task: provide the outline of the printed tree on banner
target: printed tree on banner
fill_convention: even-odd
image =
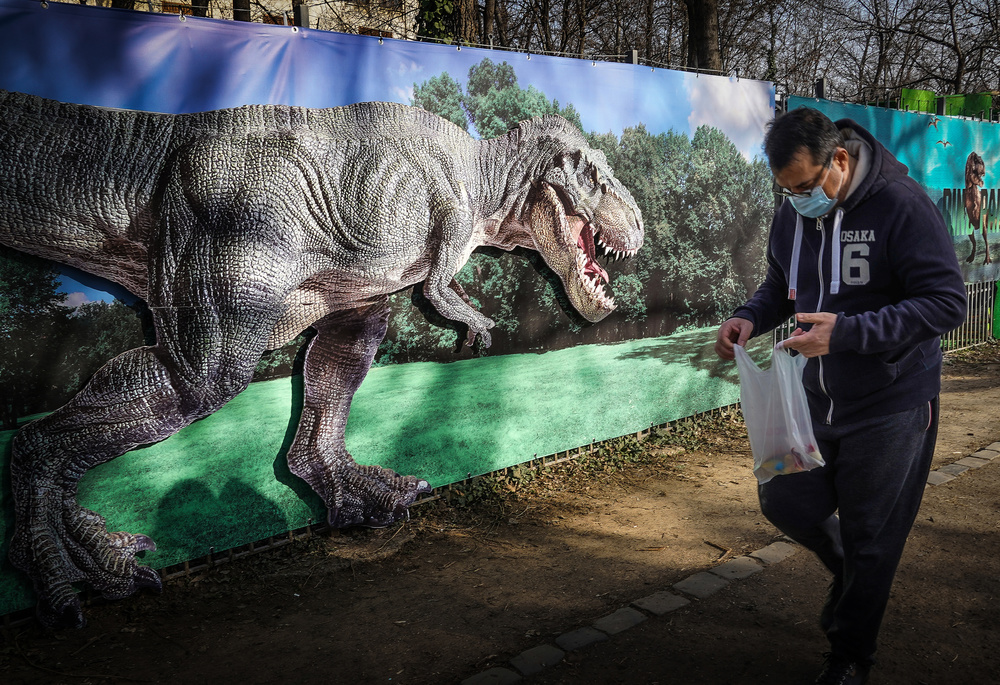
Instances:
[[[413,104],[447,119],[468,131],[470,122],[479,137],[485,139],[495,138],[506,133],[521,121],[546,114],[559,114],[578,127],[582,127],[579,114],[571,103],[562,108],[557,100],[550,100],[532,85],[525,89],[518,86],[513,67],[506,62],[496,64],[487,58],[469,68],[467,92],[463,92],[460,84],[446,72],[421,84],[414,84]]]
[[[672,332],[679,323],[685,326],[717,324],[754,289],[764,273],[764,238],[773,208],[768,168],[762,160],[747,161],[721,130],[705,126],[698,128],[692,140],[685,134],[669,131],[653,135],[642,124],[624,130],[620,139],[613,134],[589,134],[591,146],[603,150],[620,181],[629,188],[643,212],[646,232],[644,246],[635,259],[635,276],[624,273],[611,282],[617,301],[630,319],[650,318],[643,328],[642,335],[663,335]],[[635,296],[619,299],[618,294],[634,292]]]
[[[4,248],[0,255],[0,399],[0,415],[3,430],[15,429],[21,417],[57,408],[78,392],[96,371],[110,359],[125,351],[145,344],[142,327],[135,310],[120,302],[86,302],[75,308],[64,306],[65,294],[57,290],[60,285],[60,275],[54,264]]]
[[[666,291],[684,300],[687,313],[684,317],[699,326],[707,322],[720,322],[754,290],[764,272],[764,239],[773,208],[766,163],[759,159],[748,162],[729,139],[717,128],[700,126],[691,140],[689,166],[682,186],[673,192],[671,213],[673,228],[667,235],[664,247],[666,283]]]
[[[60,405],[71,397],[110,359],[125,351],[145,345],[142,327],[137,312],[118,299],[110,303],[102,301],[86,302],[77,307],[66,319],[65,332],[61,335],[62,346],[58,367],[53,370],[50,389],[46,404],[49,409]],[[150,335],[155,338],[155,334],[150,329]]]
[[[64,296],[56,290],[59,284],[58,273],[50,262],[4,249],[0,256],[0,392],[3,430],[17,428],[17,418],[40,410],[39,399],[46,394],[48,382],[43,372],[53,365],[58,355],[60,334],[65,327],[66,318],[70,310],[62,305]]]
[[[455,124],[464,130],[468,130],[469,122],[462,104],[462,95],[461,86],[446,72],[439,76],[433,77],[420,86],[414,85],[414,95],[413,104],[448,120]]]
[[[582,130],[579,114],[571,104],[561,109],[557,100],[548,100],[544,94],[532,86],[525,89],[518,87],[513,67],[506,62],[496,65],[487,58],[470,69],[466,96],[463,101],[471,121],[482,138],[493,138],[505,133],[525,119],[548,114],[559,114]]]

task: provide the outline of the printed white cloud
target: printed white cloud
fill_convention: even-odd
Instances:
[[[399,62],[397,68],[397,73],[401,76],[405,76],[423,71],[422,65],[412,60],[404,60]]]
[[[766,83],[752,80],[710,76],[701,76],[687,79],[691,109],[688,121],[692,134],[700,125],[710,125],[723,131],[747,159],[764,155],[761,148],[765,124],[773,118],[770,88]]]
[[[85,293],[81,292],[73,292],[66,294],[63,304],[68,307],[74,308],[91,301]]]
[[[391,91],[397,102],[407,104],[413,104],[414,89],[413,85],[406,87],[394,87]]]

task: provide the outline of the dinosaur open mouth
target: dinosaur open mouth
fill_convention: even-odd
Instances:
[[[551,268],[560,276],[570,303],[583,317],[592,322],[600,321],[615,310],[615,302],[607,288],[610,278],[606,268],[611,262],[634,256],[643,241],[641,219],[612,192],[606,193],[591,215],[584,215],[573,210],[571,204],[551,185],[542,183],[531,203],[531,224],[534,230],[537,248]]]
[[[571,237],[575,237],[577,250],[576,259],[576,270],[585,292],[598,306],[609,311],[615,308],[614,297],[605,292],[605,285],[610,283],[609,273],[600,264],[599,259],[604,258],[606,263],[633,256],[638,250],[616,250],[603,242],[599,229],[596,233],[592,224],[577,216],[571,214],[567,219]]]
[[[605,293],[604,285],[609,283],[609,276],[607,271],[597,262],[595,238],[592,227],[589,223],[583,223],[578,217],[573,217],[577,222],[582,223],[576,244],[578,249],[576,260],[577,274],[583,283],[586,293],[596,300],[599,305],[609,309],[614,309],[614,299]]]

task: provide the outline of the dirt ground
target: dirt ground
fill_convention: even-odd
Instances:
[[[699,571],[768,545],[780,535],[759,513],[748,442],[737,414],[683,421],[641,443],[620,440],[595,457],[531,472],[521,469],[452,491],[452,499],[418,505],[410,522],[388,529],[333,532],[167,582],[162,593],[88,607],[89,626],[79,631],[49,632],[31,622],[6,629],[0,658],[0,683],[385,683],[408,685],[456,683],[616,610]],[[815,621],[829,580],[818,562],[805,550],[715,594],[568,656],[558,665],[524,680],[533,683],[810,683],[815,676],[826,644]],[[997,682],[1000,578],[1000,462],[995,462],[928,490],[895,584],[872,683],[929,685]],[[952,354],[946,361],[940,436],[934,468],[950,463],[1000,439],[1000,344]]]

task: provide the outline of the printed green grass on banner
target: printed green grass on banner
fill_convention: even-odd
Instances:
[[[602,345],[588,345],[546,353],[477,358],[448,364],[420,363],[372,368],[354,400],[347,432],[347,445],[359,463],[376,464],[425,479],[436,487],[546,455],[626,434],[738,400],[738,382],[734,365],[719,363],[712,350],[714,327],[661,338]],[[301,396],[300,377],[254,384],[219,411],[160,443],[136,450],[89,472],[80,483],[79,503],[107,517],[109,530],[126,530],[151,536],[159,548],[145,556],[144,563],[159,568],[304,526],[325,516],[323,505],[307,486],[289,473],[283,456],[294,433],[298,411],[292,398]],[[6,554],[13,522],[8,469],[12,432],[1,433],[3,519],[0,523],[0,614],[30,604],[23,577],[10,567]]]

